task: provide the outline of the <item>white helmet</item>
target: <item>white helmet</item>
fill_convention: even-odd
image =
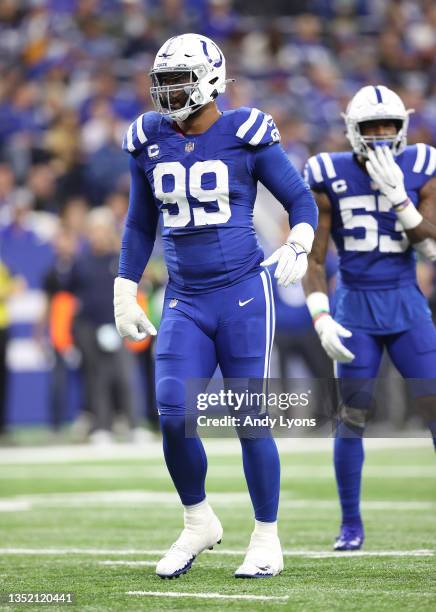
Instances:
[[[173,37],[166,41],[157,54],[150,75],[153,83],[150,91],[154,106],[158,112],[178,120],[183,121],[191,114],[216,98],[220,93],[224,93],[226,86],[226,72],[224,55],[216,44],[206,36],[190,33]],[[172,78],[177,82],[172,85],[167,83]],[[166,84],[162,84],[164,74]],[[180,98],[183,92],[185,98]],[[181,76],[185,78],[180,82]]]
[[[401,154],[407,143],[407,132],[409,120],[409,114],[415,111],[406,109],[401,99],[396,93],[384,86],[365,86],[356,93],[349,103],[343,116],[346,126],[346,135],[355,153],[367,157],[368,149],[373,148],[376,143],[389,145],[394,155]],[[397,126],[397,134],[390,136],[362,136],[359,124],[369,121],[385,120],[394,120]]]

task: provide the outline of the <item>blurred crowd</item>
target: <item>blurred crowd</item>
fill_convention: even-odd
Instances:
[[[122,411],[133,436],[142,437],[137,425],[145,415],[152,425],[156,423],[152,384],[152,345],[132,350],[113,335],[111,283],[116,271],[119,243],[128,202],[128,159],[119,146],[126,128],[138,114],[151,109],[148,74],[156,51],[168,37],[191,30],[215,39],[226,55],[228,76],[237,80],[218,101],[221,109],[253,105],[271,113],[278,124],[286,151],[299,170],[314,151],[347,149],[341,113],[356,90],[367,83],[382,83],[396,90],[409,108],[413,108],[408,142],[435,142],[436,130],[436,4],[431,0],[322,0],[258,2],[219,0],[1,0],[0,11],[0,262],[0,362],[4,361],[7,327],[19,340],[29,334],[39,349],[15,342],[23,350],[11,351],[10,367],[31,368],[48,361],[53,383],[48,397],[50,420],[55,428],[65,420],[65,381],[69,369],[80,367],[85,384],[81,404],[90,421],[89,432],[109,431],[112,418],[105,407],[112,402],[114,415]],[[295,351],[315,375],[330,373],[329,364],[320,360],[300,287],[278,298],[286,307],[278,333],[278,371],[286,376],[288,356]],[[144,283],[144,295],[152,319],[157,323],[165,275],[159,244]],[[138,362],[147,400],[137,411],[131,391],[131,360]],[[259,231],[267,249],[280,242],[283,229],[279,220],[272,231]],[[424,266],[421,272],[428,296],[433,292],[433,269]],[[265,210],[271,201],[260,191],[258,207]],[[17,305],[9,319],[4,306],[6,298]],[[0,391],[4,390],[4,368],[0,367]],[[336,263],[332,252],[332,283]],[[49,337],[50,357],[44,344]]]
[[[237,79],[220,101],[221,107],[256,106],[272,113],[281,131],[284,144],[296,165],[300,168],[309,154],[322,150],[336,150],[345,146],[341,113],[352,94],[365,83],[381,83],[394,88],[414,111],[410,129],[410,141],[431,142],[436,137],[436,74],[435,59],[436,6],[431,0],[320,0],[283,3],[312,11],[291,17],[266,15],[255,18],[247,15],[251,2],[238,2],[239,12],[231,0],[3,0],[0,6],[0,160],[12,167],[15,179],[35,192],[35,209],[58,212],[70,195],[83,195],[95,206],[115,189],[126,188],[126,160],[118,145],[131,119],[150,107],[148,72],[157,49],[171,35],[195,30],[215,39],[222,47],[227,59],[228,75]]]

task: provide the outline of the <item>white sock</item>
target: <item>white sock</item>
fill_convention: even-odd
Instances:
[[[264,522],[255,520],[255,527],[253,533],[260,536],[277,536],[277,521],[271,522]]]
[[[184,506],[184,522],[185,526],[191,525],[195,525],[203,523],[208,521],[212,513],[212,510],[206,498],[203,501],[197,504],[186,506]]]

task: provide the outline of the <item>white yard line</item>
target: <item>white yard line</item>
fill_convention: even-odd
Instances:
[[[107,491],[42,494],[34,494],[12,497],[0,498],[0,508],[5,503],[7,508],[11,503],[27,503],[34,507],[70,507],[111,505],[115,504],[133,506],[142,506],[148,504],[168,504],[180,508],[180,502],[176,493],[151,491],[147,490],[125,490],[121,491]],[[231,503],[240,504],[249,503],[248,493],[230,492],[232,493],[216,493],[209,496],[211,501],[219,506]]]
[[[250,595],[226,595],[218,593],[200,593],[178,592],[141,591],[129,591],[125,594],[135,596],[150,596],[163,597],[182,598],[180,597],[203,599],[221,599],[238,600],[261,601],[286,601],[290,598],[288,595],[284,596],[272,596]]]
[[[148,566],[156,566],[157,561],[143,561],[145,560],[137,561],[115,560],[116,561],[110,560],[104,560],[97,562],[101,565],[108,566],[130,566],[134,567],[139,566],[137,567]]]
[[[158,480],[171,481],[165,465],[151,468],[145,466],[91,466],[72,464],[67,465],[63,464],[56,469],[43,465],[16,466],[18,465],[0,466],[0,480],[19,480],[23,479],[54,480],[113,480],[130,478],[135,479]],[[436,479],[436,468],[432,465],[415,466],[407,465],[384,466],[373,465],[364,467],[364,478],[429,478]],[[287,465],[283,468],[282,481],[313,479],[317,480],[332,479],[334,475],[333,466],[297,466]],[[242,465],[240,470],[229,470],[229,466],[224,465],[220,466],[213,465],[208,468],[208,478],[224,478],[228,480],[244,480]]]
[[[363,501],[361,505],[364,510],[377,511],[377,510],[405,511],[421,511],[436,510],[436,502],[428,501],[378,501],[373,500],[369,501]],[[334,509],[338,507],[338,502],[334,500],[292,500],[283,499],[280,503],[280,508],[302,509],[306,508],[319,509]]]
[[[137,460],[155,458],[162,458],[162,451],[161,442],[158,437],[155,442],[148,443],[143,446],[128,444],[116,444],[105,447],[95,447],[88,445],[70,445],[39,447],[17,447],[0,449],[0,465],[16,464],[65,463],[87,461]],[[431,448],[431,441],[425,432],[408,432],[407,437],[385,438],[366,438],[365,443],[366,449],[384,449]],[[281,454],[296,453],[315,453],[332,450],[332,438],[278,438],[277,443]],[[215,456],[240,455],[240,445],[238,440],[232,438],[218,439],[204,438],[204,442],[208,456]]]
[[[370,551],[360,550],[358,551],[350,551],[345,553],[341,552],[327,551],[323,552],[309,551],[305,554],[304,551],[298,551],[298,554],[293,555],[292,551],[289,551],[289,556],[301,556],[315,559],[334,558],[364,557],[431,557],[435,556],[436,551],[430,550],[409,550],[411,551],[402,550]]]
[[[26,555],[61,556],[73,554],[91,556],[98,556],[102,555],[106,556],[115,555],[123,556],[138,555],[160,555],[165,554],[166,550],[156,549],[147,550],[135,549],[121,549],[87,548],[77,548],[73,547],[65,548],[20,548],[10,547],[8,548],[0,548],[0,555]]]
[[[179,501],[176,493],[144,490],[123,490],[119,491],[79,492],[70,493],[36,494],[0,498],[0,511],[7,512],[30,510],[42,508],[102,507],[100,506],[126,505],[130,508],[140,508],[148,504],[168,505],[179,511]],[[364,510],[421,511],[436,510],[436,502],[430,501],[384,501],[370,500],[362,503]],[[283,496],[280,504],[280,508],[297,509],[336,509],[338,505],[337,500],[297,499],[290,499]],[[250,504],[248,493],[238,492],[225,492],[221,493],[211,493],[208,497],[213,505],[228,508],[235,506],[245,506]]]
[[[28,511],[32,510],[32,503],[28,500],[16,500],[13,498],[11,499],[0,499],[0,512],[11,512]]]
[[[0,548],[0,555],[25,555],[60,556],[73,554],[91,556],[129,556],[134,555],[141,556],[154,556],[158,557],[166,553],[168,549],[123,549],[77,548],[72,547],[70,548]],[[436,551],[431,549],[403,550],[377,550],[346,552],[347,553],[320,550],[292,549],[290,550],[284,550],[283,555],[291,557],[301,557],[321,559],[324,558],[339,558],[348,559],[352,557],[432,557],[436,555]],[[219,556],[243,556],[246,551],[221,548],[218,546],[212,551],[205,551],[205,554]],[[108,565],[114,563],[120,564],[135,563],[139,562],[124,562],[116,560],[105,560],[104,563]]]

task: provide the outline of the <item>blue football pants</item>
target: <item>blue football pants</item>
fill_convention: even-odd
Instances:
[[[380,365],[385,346],[392,361],[402,376],[407,379],[414,379],[409,381],[410,390],[418,403],[424,397],[430,398],[430,411],[427,421],[436,447],[436,420],[434,416],[434,404],[436,377],[436,329],[430,320],[424,320],[417,323],[412,329],[399,333],[384,336],[368,334],[357,330],[352,330],[353,336],[343,340],[345,346],[355,354],[355,359],[350,364],[338,364],[337,371],[342,399],[343,403],[353,408],[367,410],[371,403],[374,384]],[[334,461],[337,486],[341,504],[343,524],[361,523],[360,506],[361,477],[364,459],[364,454],[362,438],[364,428],[354,427],[350,428],[343,420],[337,428],[334,446]]]
[[[274,309],[271,280],[267,271],[263,271],[234,285],[199,295],[182,295],[167,289],[164,303],[163,316],[157,339],[156,358],[156,396],[161,424],[165,461],[183,505],[197,504],[205,498],[206,456],[199,436],[189,437],[185,436],[186,392],[187,382],[191,379],[211,379],[218,365],[224,378],[268,379],[274,329]],[[275,441],[269,434],[261,437],[240,438],[244,471],[256,519],[271,523],[277,519],[280,481],[280,465]]]

